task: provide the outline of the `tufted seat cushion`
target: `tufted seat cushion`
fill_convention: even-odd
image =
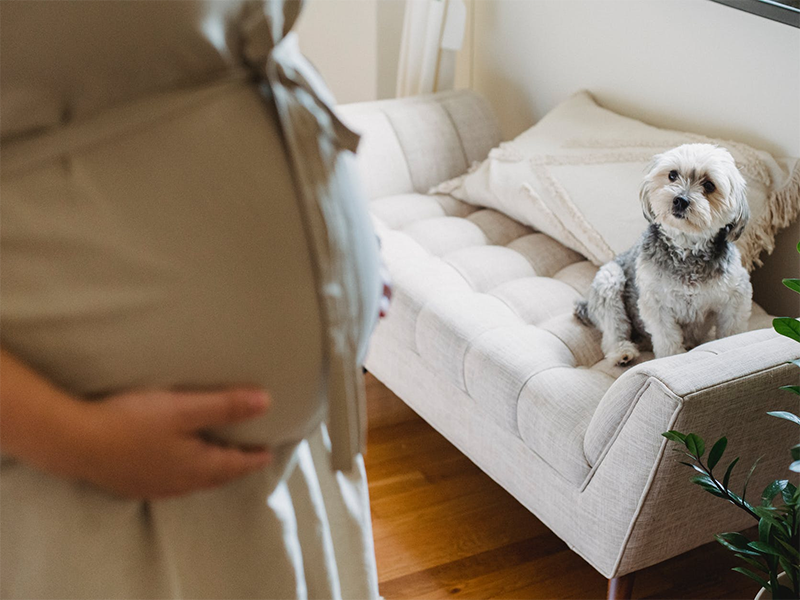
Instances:
[[[392,329],[390,337],[419,356],[432,369],[468,395],[498,425],[519,439],[565,478],[577,484],[587,476],[598,453],[593,451],[591,463],[584,452],[586,432],[603,396],[626,369],[611,365],[602,355],[599,332],[579,323],[572,315],[574,302],[587,293],[597,267],[546,235],[533,230],[496,211],[474,207],[446,195],[404,194],[374,199],[370,209],[382,243],[384,258],[394,279],[395,292],[390,316],[379,327]],[[752,325],[765,327],[763,311],[755,305]]]

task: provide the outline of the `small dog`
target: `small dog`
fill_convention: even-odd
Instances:
[[[744,331],[750,318],[752,290],[748,273],[742,265],[740,254],[733,242],[739,238],[749,218],[749,208],[746,198],[746,183],[729,152],[712,144],[686,144],[654,157],[640,190],[643,212],[650,224],[636,245],[599,269],[592,283],[587,300],[576,302],[575,314],[584,324],[596,326],[602,333],[602,350],[612,364],[625,365],[638,358],[640,350],[652,346],[656,358],[681,353],[707,340],[712,326],[716,324],[716,337],[721,338]]]

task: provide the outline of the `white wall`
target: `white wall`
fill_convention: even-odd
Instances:
[[[378,98],[378,3],[394,0],[311,0],[306,3],[296,29],[301,49],[323,76],[338,102],[343,103],[374,100]]]
[[[474,89],[485,95],[496,109],[506,139],[531,126],[558,103],[578,89],[589,88],[602,105],[626,115],[660,126],[742,141],[779,155],[800,157],[800,30],[706,0],[472,0],[473,22],[466,51],[462,55]],[[758,300],[769,310],[781,314],[800,314],[798,296],[782,287],[780,278],[800,276],[800,257],[794,248],[800,237],[800,225],[781,235],[774,254],[754,277]]]
[[[605,107],[658,125],[700,132],[710,135],[737,139],[780,154],[800,156],[800,30],[706,0],[477,0],[474,36],[475,51],[473,86],[488,97],[498,110],[504,132],[510,136],[524,130],[572,92],[587,87]]]
[[[406,0],[307,0],[297,28],[301,49],[321,73],[339,103],[350,103],[395,97],[400,44]]]
[[[377,0],[378,35],[377,40],[377,99],[394,98],[396,94],[397,75],[399,59],[400,45],[402,34],[406,0]]]

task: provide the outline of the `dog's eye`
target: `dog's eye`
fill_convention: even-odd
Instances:
[[[678,177],[678,172],[675,170],[673,170],[669,172],[668,176],[669,180],[675,182]]]
[[[715,185],[710,181],[705,181],[703,184],[703,188],[706,194],[710,194],[714,192],[716,189]]]

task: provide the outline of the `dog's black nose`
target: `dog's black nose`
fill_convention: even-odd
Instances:
[[[680,196],[676,196],[673,201],[673,209],[679,211],[684,211],[689,205],[689,201],[684,197]]]

